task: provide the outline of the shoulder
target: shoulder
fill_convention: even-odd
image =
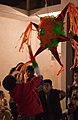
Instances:
[[[60,91],[56,89],[51,89],[50,92],[50,94],[59,95]]]
[[[51,92],[58,93],[60,93],[60,90],[56,89],[52,89]]]
[[[54,95],[59,96],[57,97],[61,100],[65,98],[66,94],[64,90],[53,89],[53,91]]]
[[[70,87],[70,92],[71,92],[76,88],[74,84],[73,86]]]

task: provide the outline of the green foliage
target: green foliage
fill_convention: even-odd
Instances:
[[[43,28],[40,30],[40,35],[43,36],[44,36],[45,32]]]
[[[34,68],[38,67],[38,65],[35,60],[34,62],[33,60],[32,65]]]

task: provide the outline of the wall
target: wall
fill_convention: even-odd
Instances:
[[[19,49],[20,41],[19,43],[18,40],[22,32],[25,28],[26,26],[26,22],[24,22],[16,20],[3,17],[0,17],[0,29],[1,27],[0,32],[0,44],[1,42],[0,47],[0,81],[4,80],[3,79],[9,72],[12,67],[16,66],[17,63],[22,61],[25,62],[28,57],[26,54],[26,51],[22,52],[24,53],[20,52],[19,53]],[[18,42],[18,46],[16,49],[15,46],[17,45],[17,41]]]

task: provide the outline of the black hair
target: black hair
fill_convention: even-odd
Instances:
[[[72,38],[77,42],[78,42],[78,36],[76,35]]]
[[[78,67],[75,67],[74,69],[74,73],[78,73]]]
[[[10,71],[9,74],[10,75],[15,71],[16,67],[13,67],[13,69],[12,67]]]
[[[2,82],[3,87],[7,90],[9,91],[13,90],[16,85],[16,78],[10,75],[7,75]]]
[[[49,83],[52,87],[52,80],[48,79],[44,79],[44,83]]]
[[[34,69],[32,65],[28,65],[30,66],[27,66],[26,71],[32,71],[34,75]]]
[[[0,95],[4,93],[1,89],[0,91]]]

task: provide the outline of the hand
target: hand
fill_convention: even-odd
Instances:
[[[42,85],[39,85],[38,89],[37,87],[38,92],[42,91],[43,87]]]
[[[41,75],[39,75],[40,79],[43,80],[43,76]]]
[[[40,71],[39,67],[35,67],[37,68],[34,68],[35,73],[39,76],[40,75]]]

